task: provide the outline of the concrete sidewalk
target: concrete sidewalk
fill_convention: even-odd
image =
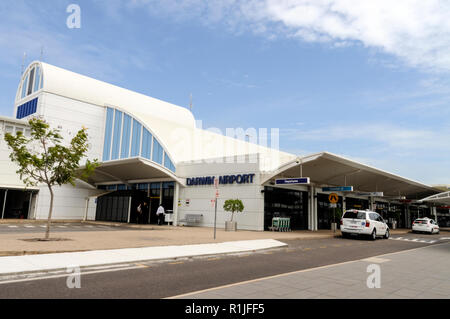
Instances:
[[[431,246],[354,261],[333,265],[304,270],[206,290],[173,297],[172,298],[191,299],[307,299],[444,299],[450,299],[450,243]],[[369,276],[373,274],[373,270],[368,270],[369,265],[376,265],[380,267],[380,288],[368,288],[367,282]]]
[[[66,253],[20,256],[0,257],[0,275],[4,275],[21,274],[42,271],[48,271],[65,270],[70,267],[87,267],[140,262],[202,256],[248,252],[282,247],[288,245],[275,240],[268,239],[264,240],[237,241],[212,244],[150,247],[144,248],[135,248],[108,250],[98,250],[94,251]]]

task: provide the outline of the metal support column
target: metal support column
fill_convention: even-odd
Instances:
[[[173,203],[173,226],[177,226],[178,224],[178,211],[179,193],[179,185],[176,181],[175,183],[175,187]]]
[[[317,191],[315,187],[313,187],[313,207],[312,211],[313,215],[313,230],[316,231],[318,230],[318,215],[317,206],[318,208],[317,199]]]

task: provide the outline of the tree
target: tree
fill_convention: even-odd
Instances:
[[[49,125],[44,120],[37,118],[33,118],[28,121],[31,131],[31,138],[25,137],[23,133],[19,131],[14,135],[6,133],[4,138],[11,150],[10,159],[19,167],[17,172],[26,186],[36,186],[40,184],[44,184],[48,187],[50,194],[50,205],[45,236],[45,240],[49,240],[50,234],[50,226],[53,209],[54,194],[53,187],[57,185],[61,186],[69,183],[75,186],[75,180],[78,178],[85,180],[94,172],[95,168],[99,165],[97,159],[93,161],[87,160],[83,169],[80,169],[80,160],[85,157],[88,149],[88,138],[87,129],[83,127],[72,139],[67,147],[63,145],[63,139],[58,129],[51,129]]]
[[[237,212],[241,212],[244,210],[244,206],[241,200],[239,199],[230,199],[225,201],[223,208],[225,211],[230,212],[232,213],[231,217],[231,221],[233,221],[234,213]]]

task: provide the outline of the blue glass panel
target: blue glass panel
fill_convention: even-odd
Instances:
[[[161,185],[161,183],[151,183],[150,185],[150,189],[160,189]]]
[[[145,128],[143,129],[142,146],[142,151],[141,156],[145,158],[150,159],[151,153],[151,148],[152,136],[149,131]]]
[[[115,191],[117,189],[117,185],[107,185],[107,190],[111,191]]]
[[[126,190],[127,188],[128,187],[124,184],[120,184],[118,185],[117,186],[117,190]]]
[[[163,158],[163,149],[162,147],[156,139],[154,139],[153,150],[153,156],[152,160],[157,163],[160,164],[162,164]]]
[[[113,135],[113,140],[111,156],[111,160],[115,160],[119,158],[119,152],[121,136],[122,118],[122,112],[115,110],[114,130]]]
[[[173,163],[170,159],[168,155],[166,154],[168,153],[164,153],[164,165],[165,167],[173,172],[175,172],[175,167]]]
[[[122,139],[121,154],[121,158],[127,158],[129,157],[130,145],[131,119],[130,115],[124,114],[123,126]]]
[[[133,127],[132,138],[131,153],[131,157],[135,157],[139,156],[140,148],[141,142],[140,144],[141,138],[141,128],[142,128],[141,124],[137,121],[133,119]]]
[[[44,88],[43,87],[44,77],[42,74],[40,85],[40,89]]]
[[[111,140],[112,134],[112,130],[113,118],[114,110],[110,108],[107,108],[106,120],[105,129],[104,148],[103,151],[103,161],[107,161],[110,160]]]
[[[137,185],[137,189],[140,190],[148,190],[148,188],[149,184],[147,183],[141,183]]]
[[[41,71],[40,73],[40,68],[38,65],[36,68],[34,86],[33,92],[35,92],[39,90],[39,83],[40,77]]]
[[[26,94],[27,90],[26,92],[28,81],[28,76],[29,78],[28,73],[23,83],[21,97],[22,99],[25,98]]]

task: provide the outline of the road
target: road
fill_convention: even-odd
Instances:
[[[92,270],[81,276],[81,289],[68,289],[66,283],[67,278],[63,276],[56,278],[23,278],[16,282],[20,278],[0,278],[0,298],[118,298],[122,299],[131,298],[164,298],[201,290],[294,271],[372,257],[388,253],[401,251],[438,244],[450,241],[450,233],[443,232],[439,235],[411,234],[396,236],[389,240],[381,239],[374,241],[370,241],[363,239],[349,239],[337,238],[306,240],[297,240],[285,241],[289,246],[285,248],[254,253],[203,258],[193,258],[171,261],[136,264],[133,269],[110,269]]]

